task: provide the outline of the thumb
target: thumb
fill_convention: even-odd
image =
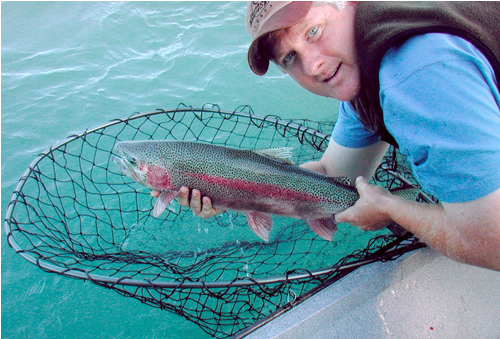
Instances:
[[[349,213],[349,209],[348,209],[334,215],[334,219],[337,224],[347,222]]]
[[[364,186],[368,184],[368,181],[362,176],[358,176],[356,179],[355,184],[356,188],[358,191],[358,192],[364,188]]]
[[[334,215],[335,221],[337,223],[342,223],[351,221],[351,213],[352,215],[351,208],[350,208],[347,209]],[[356,188],[359,194],[360,189],[362,190],[364,185],[368,183],[366,179],[362,176],[358,176],[360,177],[357,177],[355,182]]]

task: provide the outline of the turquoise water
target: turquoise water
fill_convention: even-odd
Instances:
[[[306,92],[274,67],[265,77],[256,77],[247,66],[246,53],[250,40],[244,26],[245,2],[4,2],[1,9],[2,41],[2,215],[5,216],[7,206],[17,182],[33,159],[40,153],[68,136],[116,118],[124,118],[137,111],[149,111],[158,108],[175,108],[180,102],[200,108],[204,103],[216,103],[228,111],[247,103],[260,115],[274,114],[286,118],[308,118],[316,120],[335,119],[337,103],[331,99],[319,98]],[[156,309],[93,284],[46,273],[13,252],[2,235],[2,338],[190,338],[207,336],[197,326],[174,315]]]

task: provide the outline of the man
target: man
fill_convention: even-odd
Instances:
[[[337,222],[347,222],[364,230],[378,230],[392,222],[397,223],[443,254],[455,260],[500,271],[500,95],[498,85],[500,70],[499,5],[490,3],[430,4],[351,2],[336,4],[301,2],[271,2],[249,2],[246,20],[247,28],[254,39],[248,54],[249,65],[257,75],[265,74],[270,60],[304,88],[316,94],[341,100],[339,116],[328,148],[319,162],[303,163],[303,167],[332,176],[346,176],[355,182],[360,198],[355,205],[335,216]],[[390,143],[397,145],[408,158],[411,166],[423,189],[435,195],[442,203],[433,205],[408,201],[392,195],[380,187],[370,185],[365,178],[371,178]],[[183,187],[179,195],[179,204],[193,208],[194,213],[206,219],[220,212],[212,207],[210,199],[194,189],[189,200],[189,189]]]

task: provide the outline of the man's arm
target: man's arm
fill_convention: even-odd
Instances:
[[[446,256],[455,260],[500,271],[500,189],[482,198],[464,203],[445,203],[432,205],[406,200],[391,194],[383,188],[371,185],[363,178],[357,178],[356,185],[361,197],[354,206],[334,216],[337,222],[347,222],[365,230],[377,230],[392,222],[397,223]]]
[[[349,148],[342,146],[331,140],[327,149],[320,160],[316,162],[310,162],[302,164],[301,167],[334,177],[349,177],[354,186],[355,179],[359,176],[372,177],[386,152],[389,146],[386,142],[380,141],[367,147],[357,148]]]

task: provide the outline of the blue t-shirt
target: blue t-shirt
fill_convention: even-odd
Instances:
[[[500,188],[500,96],[494,72],[490,64],[481,52],[467,41],[456,36],[437,33],[432,33],[412,37],[399,46],[392,47],[384,56],[379,74],[380,86],[380,100],[387,129],[397,141],[401,152],[406,154],[415,176],[425,190],[446,202],[463,202],[478,199]],[[342,146],[356,148],[368,146],[378,141],[377,137],[366,131],[349,103],[341,102],[339,112],[339,117],[331,138]]]

